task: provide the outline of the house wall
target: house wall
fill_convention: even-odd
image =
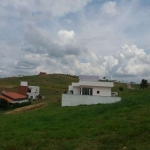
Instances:
[[[93,95],[100,96],[111,96],[111,88],[109,87],[97,87],[85,86],[81,88],[92,88],[93,90]],[[69,85],[69,91],[72,90],[73,90],[73,94],[81,95],[80,94],[80,87],[70,87]],[[99,94],[97,94],[97,91],[99,91]]]
[[[32,96],[33,99],[37,99],[35,98],[39,95],[40,89],[38,86],[29,86],[28,88],[32,89],[30,90],[32,91],[27,93],[28,97],[29,100]]]
[[[18,89],[18,93],[22,95],[26,96],[28,90],[28,86],[19,86]]]
[[[28,86],[28,88],[30,88],[32,93],[35,92],[33,93],[38,93],[39,95],[39,87],[37,86]]]
[[[24,81],[21,81],[20,85],[23,86],[28,86],[28,82]]]
[[[68,92],[73,91],[73,87],[70,85],[69,84]]]
[[[93,87],[93,95],[102,96],[111,96],[111,88],[109,87]],[[97,91],[99,91],[99,94],[97,94]]]
[[[96,96],[80,95],[66,94],[62,94],[62,97],[61,106],[73,106],[84,105],[99,104],[106,104],[118,102],[122,99],[119,97],[104,97]]]
[[[29,100],[32,96],[32,99],[36,99],[39,94],[35,93],[27,93],[28,97]]]
[[[80,81],[77,83],[73,82],[72,85],[73,86],[88,86],[97,87],[95,86],[100,87],[113,87],[114,85],[114,83],[112,82],[99,82],[85,81]]]
[[[73,94],[78,95],[80,94],[80,87],[73,87]]]

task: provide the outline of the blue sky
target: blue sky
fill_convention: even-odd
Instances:
[[[150,80],[150,30],[150,1],[146,0],[77,0],[28,0],[24,1],[16,0],[1,0],[0,3],[0,61],[0,77],[15,76],[20,74],[29,75],[37,74],[41,71],[45,71],[48,73],[60,73],[78,75],[82,74],[93,75],[99,75],[101,79],[105,76],[109,79],[113,79],[130,82],[131,81],[140,82],[142,78]]]

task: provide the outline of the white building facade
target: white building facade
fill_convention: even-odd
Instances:
[[[112,82],[99,82],[99,77],[97,76],[85,76],[81,75],[83,76],[79,76],[80,80],[78,83],[71,83],[73,84],[69,86],[68,90],[68,94],[63,94],[62,97],[62,106],[70,106],[85,105],[103,103],[112,103],[120,101],[122,99],[119,97],[111,97],[111,89],[114,85],[114,83]]]
[[[37,86],[28,86],[28,90],[27,95],[28,95],[28,99],[33,99],[33,100],[37,99],[37,98],[40,93],[40,88]]]

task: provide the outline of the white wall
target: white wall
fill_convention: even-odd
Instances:
[[[28,88],[30,88],[32,93],[38,93],[39,95],[39,87],[37,86],[28,86]]]
[[[93,95],[102,96],[111,96],[111,88],[107,87],[93,87]],[[97,91],[99,91],[99,94],[97,94]]]
[[[101,87],[113,87],[114,85],[114,83],[112,82],[98,82],[84,81],[79,81],[78,83],[74,83],[73,81],[72,86],[91,86],[96,87],[94,86]]]
[[[102,96],[111,96],[111,88],[109,87],[91,87],[89,86],[85,87],[85,86],[81,88],[92,88],[93,90],[93,95]],[[69,92],[70,90],[71,89],[73,90],[73,94],[77,94],[80,95],[80,87],[74,87],[70,88],[70,85],[69,88]],[[97,94],[97,91],[99,91],[99,94]]]
[[[28,97],[29,100],[32,96],[32,99],[36,99],[39,94],[35,93],[27,93]]]
[[[119,97],[104,97],[94,96],[80,95],[64,94],[62,94],[62,97],[61,106],[71,106],[84,105],[99,104],[106,104],[118,102],[122,99]]]
[[[70,85],[69,84],[68,92],[73,91],[73,87]]]
[[[20,85],[23,86],[28,86],[28,82],[24,81],[21,81]]]
[[[80,87],[73,87],[73,94],[78,94],[79,96],[80,92]]]
[[[32,97],[34,98],[32,99],[36,99],[37,97],[40,93],[40,88],[37,86],[29,86],[29,87],[31,90],[30,94],[29,92],[27,93],[29,100],[31,96]]]

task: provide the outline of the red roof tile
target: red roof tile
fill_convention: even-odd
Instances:
[[[26,99],[28,97],[17,93],[11,92],[2,92],[2,95],[5,96],[9,97],[9,98],[17,100],[15,99]]]
[[[4,99],[10,103],[15,102],[13,100],[4,96],[0,96],[0,98]]]

